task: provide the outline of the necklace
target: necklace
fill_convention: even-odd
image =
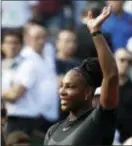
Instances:
[[[76,120],[74,121],[69,121],[68,118],[65,124],[63,129],[62,130],[62,131],[66,131],[70,129],[73,124],[74,124]]]
[[[65,127],[61,130],[64,131],[66,131],[70,129],[72,127]]]

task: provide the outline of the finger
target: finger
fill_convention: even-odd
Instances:
[[[107,7],[104,7],[102,12],[106,11],[107,9]]]
[[[102,14],[106,12],[107,7],[104,7],[102,11]]]
[[[106,13],[106,15],[109,15],[111,12],[111,6],[108,6]]]
[[[108,5],[107,10],[107,11],[111,11],[111,5]]]
[[[105,8],[102,14],[105,16],[109,15],[111,12],[111,6],[109,6]]]
[[[105,7],[103,13],[101,14],[106,15],[107,15],[108,12],[109,14],[109,8],[107,7]]]
[[[88,19],[94,18],[93,17],[93,15],[91,10],[89,10],[88,13]]]

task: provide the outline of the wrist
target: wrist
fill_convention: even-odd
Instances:
[[[102,33],[99,29],[99,31],[96,31],[90,34],[92,35],[90,36],[94,37],[98,35],[102,35]]]
[[[95,32],[101,31],[101,29],[99,28],[94,28],[90,30],[90,32],[91,34]]]

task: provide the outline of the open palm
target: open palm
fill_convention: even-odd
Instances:
[[[90,11],[92,10],[88,11],[88,15],[87,20],[88,20],[87,25],[89,29],[91,32],[94,31],[98,30],[103,22],[108,18],[111,13],[111,6],[107,6],[109,7],[104,7],[102,12],[98,17],[94,18],[93,17],[92,11]]]

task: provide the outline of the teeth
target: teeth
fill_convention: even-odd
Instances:
[[[62,99],[61,102],[61,104],[67,104],[67,101],[66,101]]]

